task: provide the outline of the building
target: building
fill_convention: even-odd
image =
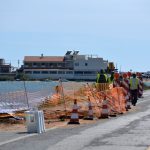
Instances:
[[[4,59],[0,59],[0,74],[6,74],[11,72],[11,64],[6,64]]]
[[[53,79],[59,79],[60,77],[64,79],[73,80],[95,80],[96,78],[97,72],[101,70],[102,69],[106,70],[108,66],[108,61],[103,60],[103,58],[99,58],[98,56],[88,55],[79,55],[79,51],[66,51],[68,52],[64,55],[66,56],[44,56],[43,54],[40,56],[25,56],[24,59],[24,63],[23,68],[24,74],[28,76],[31,79],[44,79],[48,78]]]

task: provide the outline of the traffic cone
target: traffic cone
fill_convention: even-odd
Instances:
[[[88,113],[88,117],[84,118],[86,120],[93,120],[93,113],[92,104],[89,97],[88,98],[88,109],[89,107]]]
[[[104,96],[104,98],[102,106],[101,116],[98,118],[100,119],[103,118],[101,119],[109,118],[109,112],[107,103],[106,96]]]
[[[131,109],[131,104],[130,97],[131,96],[127,95],[126,100],[127,100],[126,107],[127,111],[129,109]]]
[[[68,124],[80,124],[79,121],[78,109],[81,108],[77,105],[77,101],[75,98],[74,103],[72,110],[70,121],[69,120]]]

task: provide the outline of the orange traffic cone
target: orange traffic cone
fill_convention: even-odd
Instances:
[[[89,107],[88,113],[88,117],[84,118],[86,120],[93,120],[93,113],[92,104],[89,97],[88,98],[88,109]]]
[[[109,118],[109,112],[107,103],[106,96],[104,96],[104,98],[102,106],[101,116],[98,118],[100,119],[103,118],[101,119]]]
[[[77,105],[77,101],[75,98],[74,103],[72,110],[70,121],[69,120],[68,124],[80,124],[79,121],[78,109],[81,108]]]

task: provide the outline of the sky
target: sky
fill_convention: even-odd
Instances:
[[[113,61],[120,71],[128,71],[132,69],[134,71],[146,71],[150,70],[150,62],[149,64],[150,53],[150,0],[0,0],[0,58],[4,58],[6,62],[10,63],[14,66],[18,67],[18,59],[21,65],[25,56],[39,56],[43,53],[46,56],[62,56],[69,50],[75,50],[80,51],[80,54],[90,54],[97,55],[106,59],[104,60]]]

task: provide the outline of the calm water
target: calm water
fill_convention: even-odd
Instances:
[[[23,110],[28,108],[28,106],[32,108],[33,107],[35,107],[45,99],[46,97],[50,97],[55,91],[54,92],[54,87],[59,83],[57,82],[48,82],[32,81],[28,81],[24,82],[20,81],[8,81],[4,82],[0,82],[0,113],[12,112],[18,110]],[[26,88],[26,93],[25,91]]]
[[[150,87],[150,82],[144,82],[145,85]]]
[[[53,87],[57,85],[58,82],[49,82],[33,81],[24,81],[26,82],[20,81],[7,81],[3,82],[0,82],[0,94],[8,93],[9,92],[24,91],[26,87],[27,92],[35,92],[43,90],[47,89],[45,90],[48,90],[53,91]]]

